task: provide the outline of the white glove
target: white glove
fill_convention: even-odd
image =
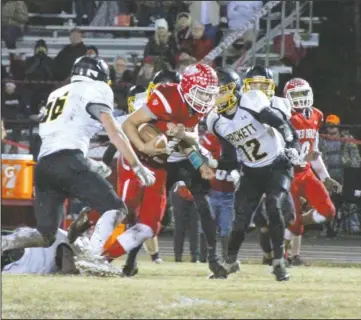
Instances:
[[[109,176],[112,172],[112,170],[102,161],[97,161],[93,159],[89,158],[88,159],[90,163],[91,170],[99,174],[103,177],[105,178]]]
[[[240,181],[241,175],[238,170],[232,170],[230,173],[230,175],[232,179],[235,186],[236,187],[238,187]]]
[[[133,170],[136,174],[141,182],[143,186],[149,186],[154,184],[155,182],[155,177],[153,172],[146,167],[141,164],[138,164],[132,168]]]
[[[285,156],[289,159],[292,164],[292,165],[296,166],[300,166],[302,164],[302,160],[300,159],[300,155],[298,151],[294,148],[287,148],[283,151],[285,151]]]

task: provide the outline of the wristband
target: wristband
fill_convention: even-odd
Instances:
[[[200,155],[198,151],[195,150],[188,154],[188,159],[194,168],[197,170],[204,164],[204,160],[202,156]]]

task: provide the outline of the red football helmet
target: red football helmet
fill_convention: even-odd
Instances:
[[[196,112],[204,114],[208,112],[215,106],[216,98],[219,92],[218,79],[217,75],[214,69],[208,65],[199,63],[187,67],[182,75],[182,78],[180,84],[181,89],[187,102]]]
[[[313,92],[311,87],[307,81],[301,78],[293,78],[286,83],[284,89],[284,97],[288,99],[293,109],[306,109],[306,108],[310,109],[313,105]]]

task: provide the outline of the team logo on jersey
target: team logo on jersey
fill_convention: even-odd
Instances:
[[[158,99],[153,99],[152,104],[155,106],[157,106],[159,103]]]

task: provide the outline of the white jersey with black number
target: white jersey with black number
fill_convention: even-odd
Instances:
[[[267,125],[262,123],[255,118],[254,114],[258,114],[266,107],[270,107],[270,102],[264,93],[257,90],[253,90],[243,94],[238,108],[234,116],[230,119],[213,112],[207,117],[207,124],[208,130],[230,142],[237,150],[239,160],[245,165],[252,168],[259,167],[263,167],[271,164],[284,150],[284,141],[281,135],[278,131]]]
[[[52,92],[49,96],[46,107],[46,112],[40,122],[39,129],[39,134],[42,140],[39,158],[61,150],[70,149],[79,149],[87,156],[90,140],[95,134],[102,130],[102,126],[100,122],[93,117],[87,110],[89,104],[98,104],[109,107],[112,113],[113,109],[113,103],[114,97],[111,88],[104,82],[87,79],[81,81],[73,82],[58,89]]]

